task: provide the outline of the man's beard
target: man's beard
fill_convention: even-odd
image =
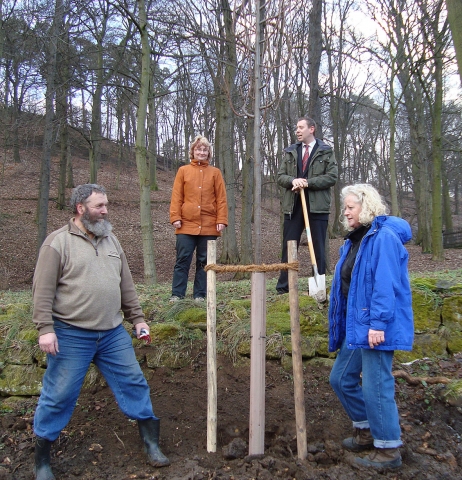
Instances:
[[[100,219],[96,218],[90,214],[89,210],[85,210],[81,218],[82,223],[86,229],[88,231],[92,233],[96,236],[99,237],[107,235],[112,231],[112,225],[108,220],[104,219]]]

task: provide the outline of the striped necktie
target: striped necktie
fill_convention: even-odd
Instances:
[[[310,153],[310,149],[309,145],[305,145],[305,152],[302,161],[302,171],[304,172],[306,170]]]

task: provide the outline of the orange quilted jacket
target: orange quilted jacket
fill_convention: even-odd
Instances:
[[[225,182],[219,169],[210,165],[205,161],[192,160],[190,164],[180,167],[174,181],[170,207],[170,222],[181,221],[183,226],[175,231],[176,234],[209,235],[221,236],[216,228],[216,224],[228,225],[228,213]]]

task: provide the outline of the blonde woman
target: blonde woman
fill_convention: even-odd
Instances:
[[[386,215],[387,209],[376,189],[367,184],[357,184],[343,188],[341,195],[344,207],[343,214],[343,224],[349,232],[340,251],[340,259],[336,267],[332,285],[329,309],[329,351],[339,351],[330,376],[330,382],[350,419],[355,430],[353,436],[343,440],[343,448],[354,452],[375,449],[365,457],[356,457],[356,463],[377,468],[398,468],[402,462],[399,448],[402,444],[398,413],[395,397],[395,388],[392,366],[394,350],[411,350],[413,342],[413,317],[410,285],[408,275],[408,253],[403,244],[411,239],[410,225],[403,219]]]
[[[173,277],[171,302],[175,302],[185,297],[190,266],[194,252],[196,252],[196,267],[193,291],[193,296],[196,301],[204,301],[206,294],[206,274],[204,270],[207,260],[207,241],[218,237],[227,225],[228,217],[226,189],[222,175],[219,169],[210,165],[212,154],[212,148],[208,140],[203,136],[197,136],[191,145],[189,153],[191,162],[187,165],[180,167],[174,181],[170,207],[170,221],[175,229],[177,254]]]

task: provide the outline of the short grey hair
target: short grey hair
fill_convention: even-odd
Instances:
[[[85,203],[88,198],[93,193],[100,193],[106,196],[106,191],[104,187],[100,185],[96,184],[82,184],[73,189],[70,201],[70,206],[74,213],[78,213],[77,209],[77,205]]]
[[[359,217],[359,222],[363,225],[370,225],[375,217],[388,214],[388,207],[376,189],[371,184],[356,184],[354,185],[344,187],[341,192],[341,203],[343,204],[346,197],[352,195],[356,197],[358,202],[362,208]],[[347,219],[341,212],[340,221],[347,231],[353,229],[349,227]]]

